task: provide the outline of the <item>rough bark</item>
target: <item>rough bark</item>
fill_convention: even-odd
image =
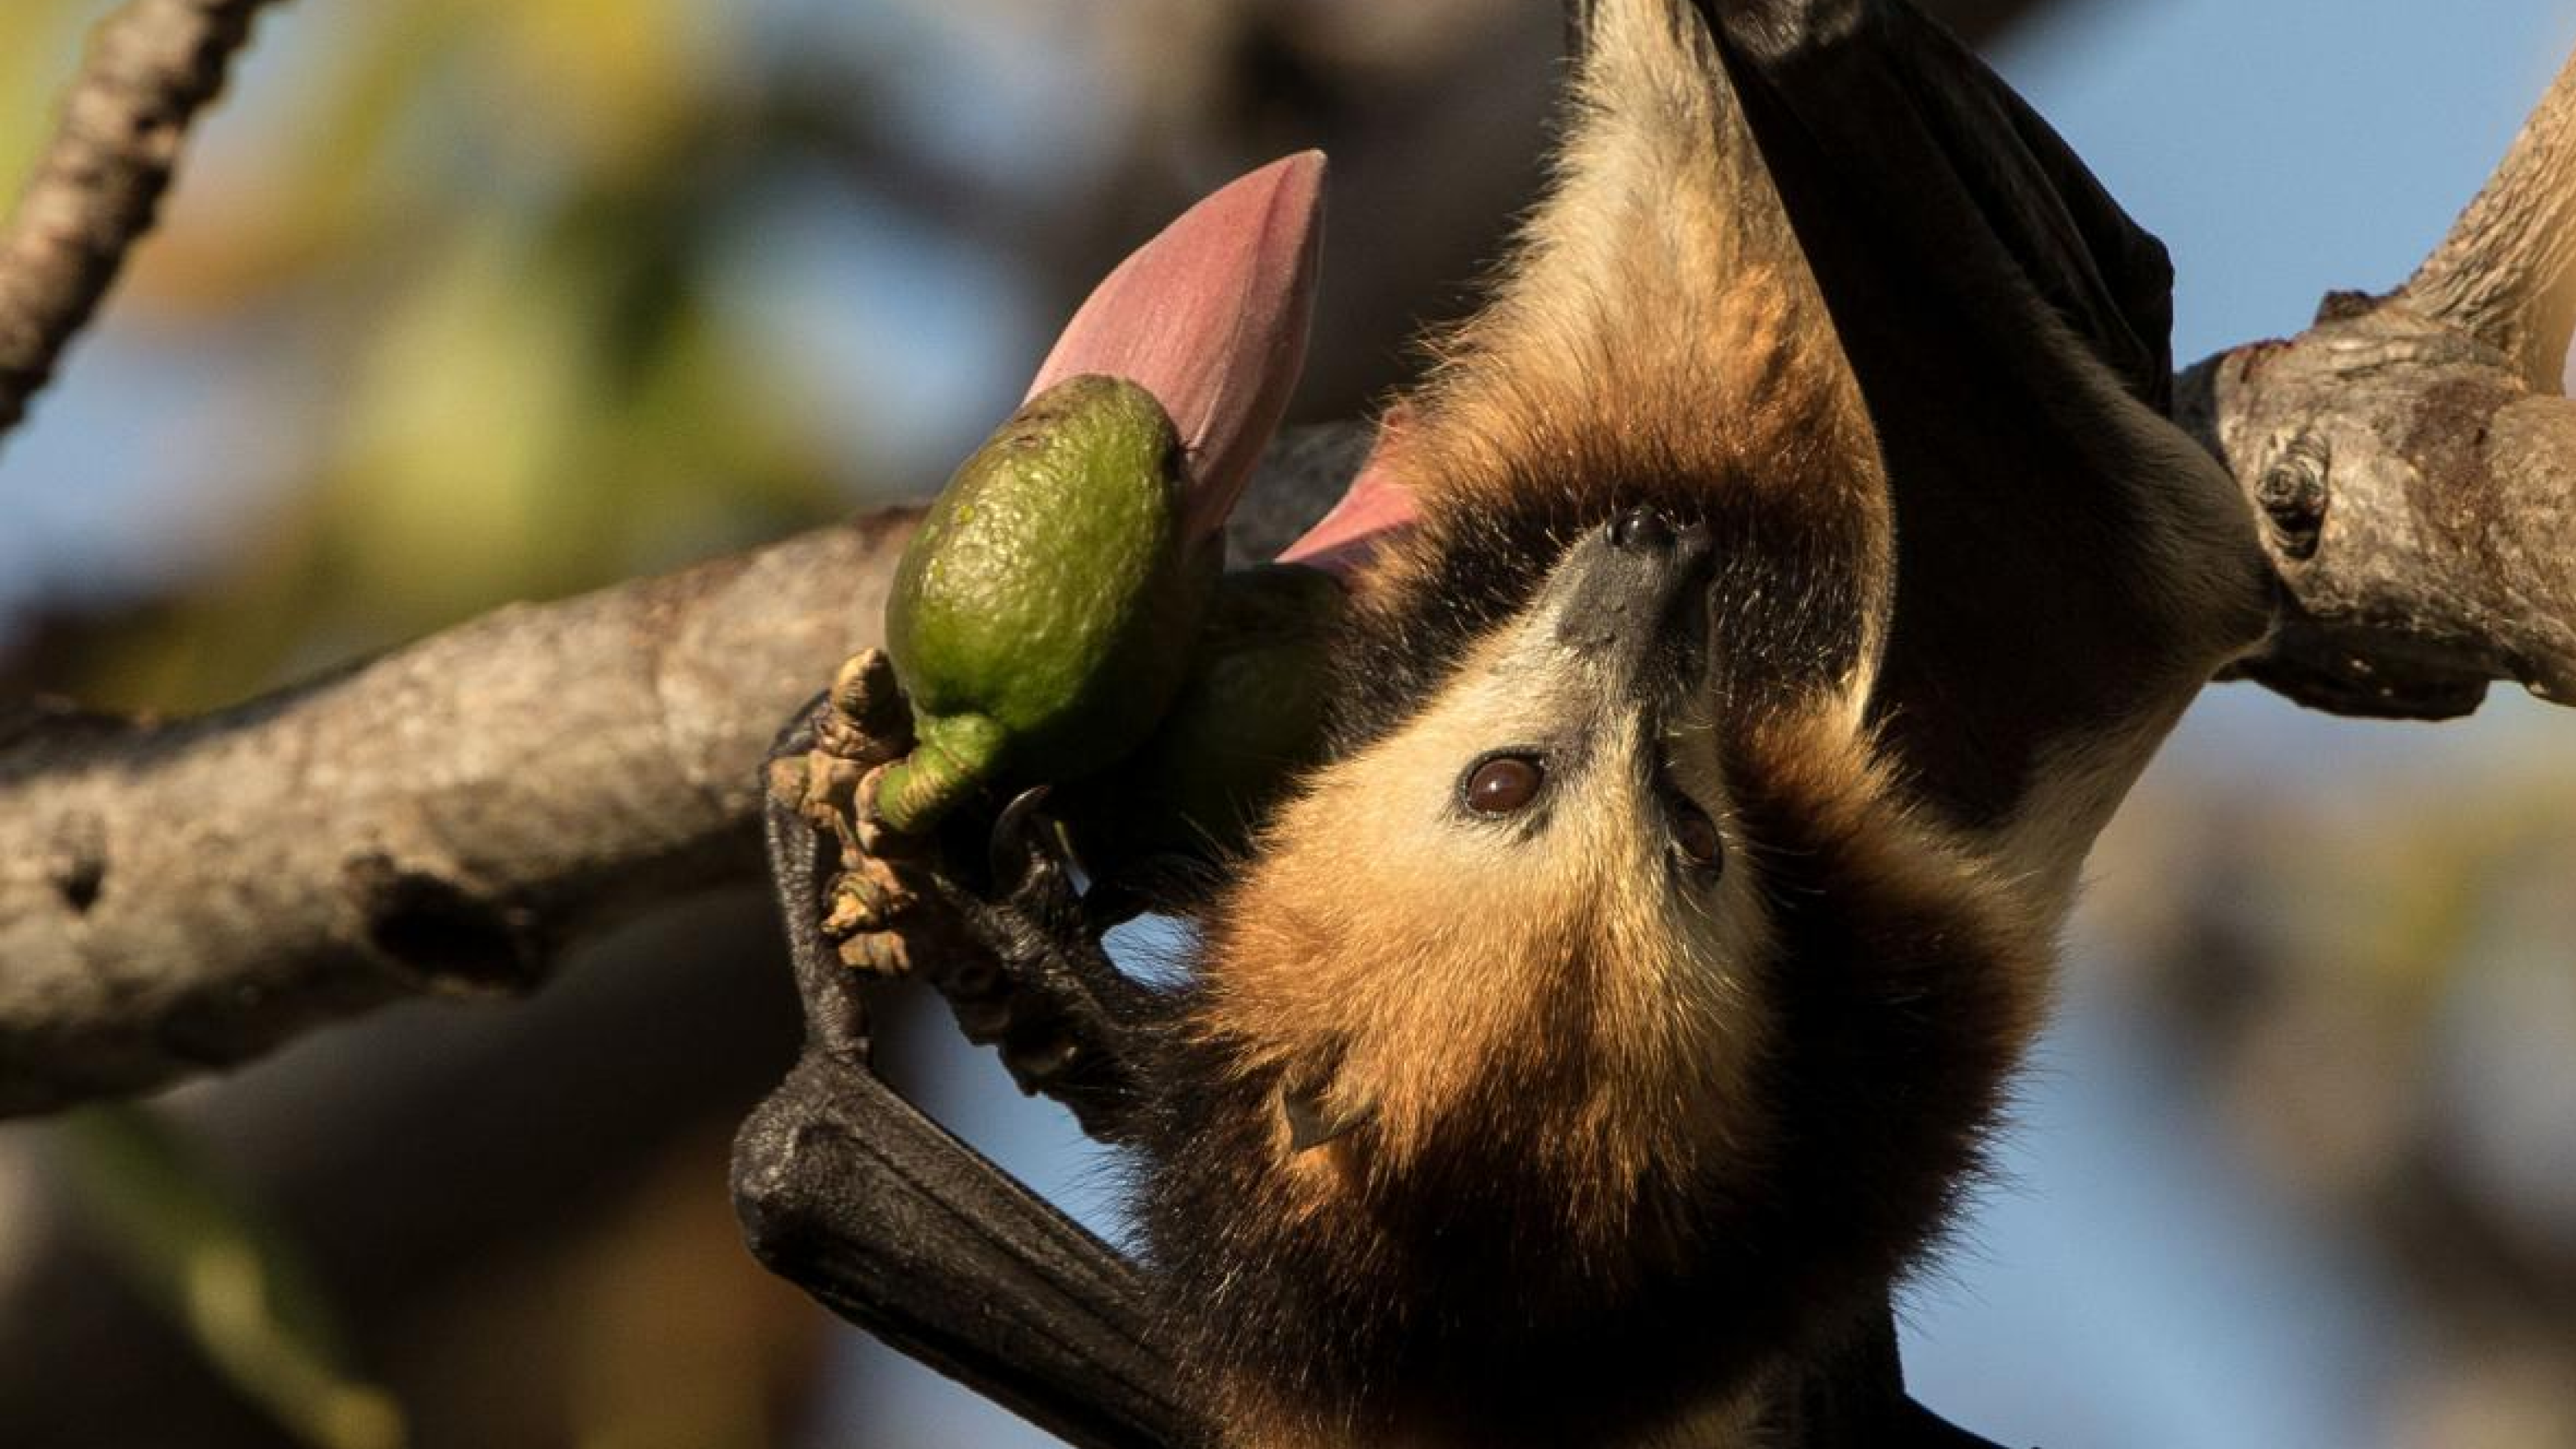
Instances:
[[[0,1114],[39,1111],[242,1061],[317,1023],[424,990],[520,990],[538,983],[565,942],[640,901],[757,873],[755,767],[777,725],[851,649],[875,640],[886,581],[912,518],[905,512],[814,532],[762,550],[556,604],[512,608],[309,685],[198,719],[164,724],[35,711],[0,729],[0,1064]]]
[[[2186,372],[2177,388],[2177,416],[2231,467],[2253,507],[2282,588],[2279,628],[2244,673],[2304,704],[2346,714],[2442,719],[2474,710],[2492,679],[2511,680],[2556,703],[2576,702],[2576,405],[2560,395],[2576,261],[2576,59],[2560,72],[2494,176],[2407,285],[2384,297],[2330,294],[2311,329],[2294,339],[2241,345]]]
[[[2186,422],[2231,466],[2256,511],[2282,590],[2277,631],[2243,673],[2305,705],[2351,715],[2439,719],[2474,711],[2492,679],[2512,680],[2557,703],[2576,701],[2576,403],[2530,391],[2502,353],[2395,300],[2323,322],[2294,341],[2238,348],[2186,373],[2180,396]]]
[[[62,350],[89,320],[134,242],[150,228],[195,115],[220,93],[232,55],[244,44],[256,15],[275,0],[132,0],[97,27],[80,77],[64,103],[60,123],[0,241],[0,436],[23,418],[29,399],[49,381]]]
[[[2533,389],[2558,390],[2576,296],[2576,174],[2576,56],[2570,56],[2489,181],[2401,291],[2409,306],[2419,313],[2440,320],[2507,354]]]

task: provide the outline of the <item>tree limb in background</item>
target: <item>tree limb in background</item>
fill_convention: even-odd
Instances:
[[[2543,699],[2576,703],[2576,405],[2560,394],[2576,280],[2576,59],[2560,72],[2495,175],[2412,279],[2388,296],[2329,295],[2312,329],[2293,340],[2244,344],[2191,368],[2177,388],[2177,417],[2228,463],[2254,506],[2285,596],[2278,634],[2245,673],[2306,705],[2351,714],[2444,719],[2474,710],[2492,679],[2517,681]]]
[[[64,347],[85,326],[135,241],[150,229],[193,118],[221,90],[231,57],[244,45],[256,14],[275,0],[131,0],[94,31],[84,69],[63,106],[61,121],[0,241],[0,435],[23,419],[29,399],[48,382]]]
[[[2508,354],[2535,390],[2558,391],[2576,303],[2576,168],[2576,58],[2570,58],[2535,109],[2495,173],[2400,293],[2417,312],[2443,321]]]

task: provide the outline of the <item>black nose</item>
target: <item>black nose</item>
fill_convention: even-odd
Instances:
[[[1609,526],[1611,543],[1616,547],[1628,550],[1661,550],[1670,548],[1676,540],[1672,523],[1657,510],[1641,507],[1628,511],[1614,518]]]

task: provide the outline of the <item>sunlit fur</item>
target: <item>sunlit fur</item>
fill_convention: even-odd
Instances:
[[[1323,1213],[1350,1191],[1397,1190],[1438,1153],[1440,1133],[1543,1100],[1552,1118],[1524,1166],[1565,1188],[1551,1236],[1571,1253],[1623,1273],[1668,1255],[1684,1227],[1666,1216],[1672,1184],[1696,1177],[1702,1158],[1759,1156],[1766,1125],[1730,1108],[1745,1099],[1764,1044],[1764,1013],[1748,970],[1768,943],[1751,871],[1730,871],[1706,888],[1677,880],[1649,791],[1655,756],[1669,749],[1672,779],[1722,821],[1727,797],[1707,710],[1650,734],[1641,713],[1584,697],[1578,670],[1557,665],[1544,616],[1488,642],[1404,731],[1325,772],[1279,821],[1274,842],[1227,905],[1203,1020],[1235,1040],[1229,1071],[1323,1088],[1327,1105],[1368,1122],[1366,1134],[1286,1164],[1294,1212]],[[1483,750],[1560,737],[1566,720],[1582,722],[1584,759],[1554,751],[1546,794],[1519,819],[1483,823],[1459,815],[1458,779]]]
[[[1168,1106],[1145,1132],[1139,1215],[1185,1345],[1225,1405],[1233,1442],[1262,1449],[1590,1445],[1741,1449],[1763,1442],[1772,1391],[1855,1326],[1940,1231],[2042,1007],[2050,909],[1914,806],[1864,724],[1893,587],[1887,484],[1857,387],[1694,11],[1678,0],[1601,0],[1555,189],[1480,317],[1445,343],[1434,379],[1405,403],[1395,463],[1422,506],[1421,526],[1356,581],[1332,758],[1283,809],[1207,920],[1191,988],[1161,1071]],[[1715,541],[1707,653],[1686,693],[1643,686],[1569,652],[1558,631],[1566,579],[1605,520],[1642,503],[1707,525]],[[1547,745],[1549,791],[1519,818],[1473,819],[1458,807],[1463,772],[1491,750]],[[1717,820],[1728,850],[1714,882],[1674,869],[1658,774]],[[1347,1131],[1295,1153],[1282,1100],[1297,1093]]]
[[[1457,822],[1448,796],[1463,760],[1524,728],[1470,670],[1414,723],[1322,774],[1212,925],[1198,997],[1150,1215],[1157,1248],[1246,1444],[1736,1444],[1737,1438],[1673,1438],[1677,1421],[1744,1423],[1750,1397],[1799,1354],[1827,1346],[1932,1236],[1966,1173],[2041,999],[2046,933],[1972,856],[1907,816],[1899,793],[1833,711],[1785,711],[1746,725],[1683,726],[1696,791],[1721,772],[1731,859],[1722,883],[1701,893],[1673,875],[1653,813],[1606,758],[1529,837]],[[1292,1156],[1278,1101],[1288,1083],[1318,1088],[1362,1124],[1324,1148]],[[1638,745],[1615,725],[1597,743],[1615,755]]]

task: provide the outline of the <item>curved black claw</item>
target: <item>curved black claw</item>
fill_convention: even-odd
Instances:
[[[1040,812],[1048,791],[1043,786],[1024,791],[1005,807],[986,841],[991,872],[989,894],[976,894],[943,874],[931,883],[942,908],[964,929],[960,948],[916,962],[921,974],[947,1000],[964,1034],[976,1043],[995,1046],[1019,1088],[1066,1104],[1089,1135],[1108,1140],[1122,1135],[1137,1097],[1143,1039],[1162,999],[1118,970],[1101,948],[1054,822]]]
[[[802,711],[773,748],[765,823],[771,864],[814,1040],[824,1049],[862,1068],[868,1059],[867,1021],[848,948],[880,939],[897,943],[891,956],[941,992],[969,1040],[996,1047],[1019,1088],[1066,1104],[1091,1136],[1121,1136],[1136,1098],[1143,1031],[1161,1003],[1160,995],[1126,977],[1108,960],[1089,921],[1057,826],[1042,813],[1046,787],[1026,790],[1004,808],[984,844],[991,875],[979,888],[963,884],[973,870],[948,870],[928,840],[915,852],[870,858],[883,877],[840,871],[856,840],[832,850],[813,813],[812,754],[827,753],[826,732],[847,724],[828,695]],[[899,905],[865,900],[869,892],[901,898]],[[870,928],[852,935],[862,916]]]
[[[1133,1264],[914,1110],[873,1074],[859,983],[822,925],[827,886],[843,864],[829,828],[812,815],[810,755],[835,753],[819,737],[837,721],[828,697],[801,709],[771,750],[764,815],[770,865],[810,1026],[800,1063],[745,1124],[736,1142],[732,1189],[748,1242],[763,1262],[854,1322],[1085,1449],[1205,1449],[1218,1437],[1160,1331],[1152,1287]],[[921,901],[924,953],[996,983],[1002,977],[964,922],[935,913],[936,898]]]
[[[987,854],[996,891],[1013,889],[1026,872],[1044,863],[1043,857],[1053,849],[1052,832],[1032,830],[1037,811],[1051,792],[1051,786],[1040,784],[1021,791],[1004,807],[990,834]]]

